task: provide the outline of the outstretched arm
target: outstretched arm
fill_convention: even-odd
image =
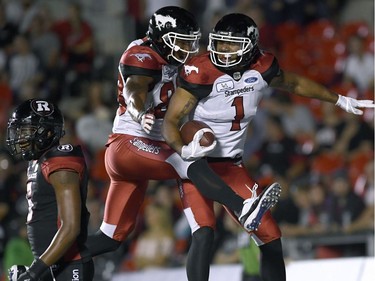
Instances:
[[[270,87],[276,88],[282,90],[302,96],[310,98],[313,98],[328,102],[333,103],[348,112],[359,115],[363,114],[363,111],[358,108],[374,108],[375,106],[373,100],[358,100],[348,97],[340,95],[328,89],[322,85],[302,76],[289,72],[281,71],[280,75],[273,78],[270,83]]]

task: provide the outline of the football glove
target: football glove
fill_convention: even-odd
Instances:
[[[8,277],[9,281],[17,281],[21,274],[25,273],[29,268],[28,266],[22,265],[14,265],[10,267],[8,271]]]
[[[143,130],[148,134],[149,134],[152,129],[155,122],[155,115],[150,112],[142,112],[142,113],[139,118],[139,121]]]
[[[25,271],[27,272],[22,273],[17,280],[18,281],[35,281],[38,279],[36,279],[31,276],[29,271]]]
[[[353,98],[340,95],[338,95],[339,97],[335,105],[338,106],[344,110],[349,113],[352,113],[358,115],[362,115],[363,111],[357,108],[375,108],[374,101],[370,100],[357,100]]]
[[[211,129],[205,128],[202,129],[198,130],[195,134],[192,141],[188,144],[183,146],[181,152],[181,157],[185,160],[193,161],[203,157],[209,154],[215,147],[217,143],[216,139],[210,146],[202,146],[200,145],[200,141],[203,136],[205,132],[209,132],[213,133]]]
[[[18,277],[17,281],[36,281],[43,273],[43,272],[49,268],[41,259],[36,259],[27,270]]]

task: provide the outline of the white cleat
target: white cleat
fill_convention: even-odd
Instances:
[[[246,199],[243,203],[243,208],[239,220],[240,222],[247,231],[254,231],[258,230],[262,218],[265,212],[273,207],[278,202],[281,192],[281,187],[279,183],[275,182],[264,189],[260,195],[256,197],[256,190],[259,185],[254,185],[253,189],[251,190],[252,194],[252,198]]]

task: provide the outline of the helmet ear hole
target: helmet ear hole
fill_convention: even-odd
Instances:
[[[37,131],[35,136],[37,148],[42,150],[45,147],[47,147],[51,145],[52,135],[50,130],[44,127],[40,127]]]

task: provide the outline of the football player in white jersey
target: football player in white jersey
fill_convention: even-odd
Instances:
[[[202,157],[206,157],[211,167],[233,190],[244,198],[248,198],[254,182],[248,175],[241,162],[248,125],[256,113],[265,88],[273,87],[306,97],[315,98],[335,104],[350,113],[362,114],[361,108],[374,108],[373,100],[359,100],[339,95],[313,81],[280,69],[277,59],[270,53],[260,50],[258,46],[259,33],[255,22],[244,14],[228,14],[220,19],[209,36],[208,52],[194,57],[186,62],[179,75],[179,86],[171,100],[163,124],[162,133],[167,143],[185,159],[194,160],[199,163]],[[189,181],[184,181],[182,189],[184,210],[191,227],[193,235],[187,262],[188,281],[208,281],[211,250],[215,225],[215,218],[213,210],[213,202],[204,198]],[[285,281],[286,277],[281,240],[281,232],[268,210],[261,220],[260,228],[250,233],[261,250],[261,267],[262,281]],[[217,142],[216,147],[210,152],[202,151],[203,147],[199,145],[200,138],[194,138],[195,150],[190,150],[182,141],[178,129],[187,116],[193,119],[203,121],[213,129]]]
[[[87,241],[88,248],[93,256],[117,249],[135,227],[137,216],[144,199],[149,180],[164,180],[186,178],[189,165],[196,163],[191,161],[185,161],[172,149],[165,142],[161,134],[161,128],[163,120],[170,98],[175,91],[178,69],[187,59],[190,55],[198,52],[200,33],[198,25],[192,14],[180,7],[168,6],[160,9],[154,13],[149,22],[149,29],[145,38],[136,40],[130,44],[121,57],[118,69],[118,96],[119,108],[113,124],[113,134],[109,136],[105,157],[106,170],[110,178],[110,184],[105,206],[103,221],[99,231],[94,235],[90,235]],[[266,195],[262,200],[245,200],[225,184],[219,177],[210,176],[210,185],[201,180],[196,185],[206,196],[227,206],[245,223],[249,220],[257,222],[262,213],[255,208],[261,202],[270,201]],[[202,164],[191,174],[196,177],[200,177]],[[214,144],[202,150],[208,151],[214,148]],[[207,165],[206,174],[214,174]],[[278,191],[277,187],[270,187],[268,193],[274,189]],[[257,224],[248,223],[249,227],[256,227]],[[275,204],[275,200],[268,204]]]

